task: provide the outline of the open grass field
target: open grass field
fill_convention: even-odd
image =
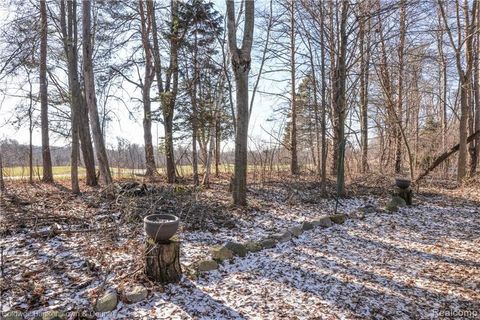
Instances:
[[[17,166],[15,167],[5,167],[3,170],[5,178],[14,177],[29,177],[29,170],[28,166]],[[53,169],[53,175],[58,176],[70,174],[70,166],[54,166]],[[43,167],[34,167],[34,176],[43,175]],[[82,174],[86,171],[81,166],[79,169],[79,173]]]
[[[15,167],[7,167],[3,168],[3,174],[6,179],[27,179],[29,176],[29,170],[28,166],[17,166]],[[112,174],[114,177],[121,178],[143,175],[145,169],[137,169],[125,168],[111,167]],[[283,171],[288,170],[289,166],[285,164],[278,164],[270,168],[269,166],[263,167],[256,165],[248,165],[248,172],[252,173],[257,171],[260,172],[264,170],[269,171]],[[69,166],[55,166],[53,169],[53,175],[57,178],[66,178],[70,177],[71,167]],[[193,174],[192,165],[177,165],[176,169],[179,176],[189,176]],[[223,164],[219,166],[219,170],[222,174],[235,172],[233,164]],[[43,175],[43,168],[35,166],[33,169],[33,177],[37,179]],[[163,175],[166,174],[165,167],[158,167],[157,169],[159,173]],[[79,166],[79,175],[85,175],[85,168]],[[205,170],[205,166],[199,166],[199,172],[202,174]],[[212,172],[214,171],[214,167],[212,167]]]

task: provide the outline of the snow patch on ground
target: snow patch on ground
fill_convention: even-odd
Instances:
[[[1,238],[4,260],[2,311],[21,310],[32,314],[54,309],[66,312],[83,309],[92,311],[92,303],[99,287],[114,287],[120,290],[127,280],[141,282],[151,290],[148,299],[135,304],[119,303],[115,312],[99,315],[100,319],[130,319],[134,317],[149,319],[201,318],[205,319],[285,318],[398,319],[437,319],[440,312],[475,312],[480,317],[480,215],[476,206],[449,206],[434,200],[423,199],[419,205],[402,209],[394,213],[369,213],[362,219],[350,219],[344,224],[325,229],[316,228],[274,248],[255,253],[224,263],[219,270],[208,273],[195,280],[184,278],[180,284],[167,286],[162,290],[145,281],[141,274],[142,237],[140,229],[121,229],[116,236],[104,232],[63,234],[45,240],[22,232]],[[210,246],[232,240],[237,241],[256,240],[306,220],[333,212],[336,203],[332,199],[315,204],[294,206],[276,202],[270,209],[256,212],[239,220],[235,229],[221,229],[217,232],[182,232],[182,263],[187,267],[197,260],[206,257]],[[380,198],[353,198],[340,201],[339,211],[348,214],[367,204],[378,205]],[[128,239],[117,235],[129,235]]]

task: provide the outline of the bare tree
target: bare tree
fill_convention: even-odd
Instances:
[[[5,193],[6,189],[4,181],[3,172],[3,167],[2,150],[2,144],[0,141],[0,195],[2,195]]]
[[[337,181],[337,191],[339,196],[343,196],[345,192],[344,177],[344,158],[346,141],[345,136],[346,99],[345,97],[346,91],[346,84],[347,70],[346,66],[347,60],[347,46],[348,40],[347,25],[349,5],[349,1],[343,0],[341,7],[341,15],[339,37],[340,37],[339,50],[336,59],[334,75],[333,93],[336,121],[337,125],[335,129],[338,142],[338,146],[337,159],[333,159],[338,162]]]
[[[473,65],[474,63],[473,72],[472,83],[474,102],[471,109],[473,114],[471,117],[473,121],[470,133],[480,131],[480,32],[480,11],[477,7],[476,29],[474,48],[473,52],[474,58]],[[476,174],[479,159],[480,145],[480,138],[477,136],[474,140],[471,145],[470,152],[471,156],[470,169],[470,175],[473,176]]]
[[[251,59],[251,52],[253,40],[254,22],[254,1],[245,1],[245,21],[243,35],[242,46],[238,49],[237,42],[237,29],[235,15],[235,5],[233,0],[226,0],[227,10],[227,18],[228,38],[232,67],[235,75],[236,91],[236,111],[235,154],[233,189],[233,201],[235,205],[245,206],[247,202],[246,196],[247,166],[248,123],[249,113],[248,84],[248,74],[250,69]]]
[[[406,31],[406,9],[405,0],[400,0],[400,30],[398,52],[398,80],[397,103],[396,120],[398,127],[396,131],[395,141],[396,145],[395,162],[395,173],[401,173],[402,169],[402,135],[403,111],[404,75],[404,54]]]
[[[154,6],[152,1],[147,1],[147,9],[152,23],[153,53],[158,92],[160,100],[163,117],[163,121],[165,136],[165,147],[167,179],[168,183],[174,183],[176,179],[173,138],[173,119],[175,108],[175,103],[178,92],[178,52],[182,37],[180,30],[178,15],[178,2],[175,0],[171,0],[170,3],[171,10],[170,31],[168,36],[170,45],[169,50],[169,64],[166,71],[165,80],[162,77],[162,68],[157,26]]]
[[[322,143],[321,152],[321,182],[323,193],[326,189],[326,173],[327,151],[326,128],[326,110],[327,106],[326,99],[326,82],[325,59],[325,52],[324,31],[325,25],[323,4],[320,7],[320,26],[321,34],[320,38],[321,44],[320,51],[321,49],[321,83],[322,81],[321,94],[322,98],[321,99],[322,103],[321,114],[321,145]]]
[[[296,34],[295,21],[295,1],[289,1],[290,27],[289,33],[290,41],[290,65],[291,87],[291,127],[290,134],[291,162],[290,166],[291,174],[298,174],[299,172],[298,160],[297,145],[297,112],[296,81],[296,61],[295,54],[296,50],[295,41]]]
[[[52,163],[49,141],[49,130],[48,107],[47,70],[47,38],[48,32],[47,9],[46,1],[40,1],[40,17],[41,21],[40,38],[40,67],[39,71],[40,93],[41,115],[41,125],[42,147],[43,175],[43,182],[53,182]]]
[[[368,170],[368,102],[369,77],[369,73],[371,45],[370,32],[371,27],[370,8],[370,1],[365,1],[361,6],[360,18],[359,21],[359,39],[360,61],[360,108],[361,145],[362,156],[361,163],[361,169],[362,173],[366,173]]]
[[[85,87],[85,98],[89,114],[90,124],[92,130],[94,143],[101,176],[105,185],[109,185],[112,181],[105,144],[102,131],[100,125],[100,121],[97,106],[92,56],[93,47],[91,32],[91,1],[82,1],[83,14],[82,18],[83,38],[83,63]]]
[[[457,41],[456,43],[446,15],[444,6],[449,3],[439,1],[438,3],[446,31],[452,47],[455,53],[455,58],[460,84],[460,110],[459,137],[459,150],[457,170],[457,181],[462,182],[466,175],[467,147],[467,138],[468,130],[467,123],[469,111],[468,91],[470,87],[470,80],[473,64],[472,45],[476,19],[477,1],[473,0],[471,9],[467,1],[464,2],[465,27],[463,28],[460,21],[460,1],[456,0],[455,4],[457,19]],[[466,46],[466,63],[463,64],[462,46]],[[462,30],[465,29],[465,33],[462,37]],[[472,14],[469,15],[470,9]]]
[[[437,10],[438,24],[439,28],[436,34],[437,38],[437,47],[439,55],[439,77],[441,80],[441,86],[439,86],[439,95],[441,103],[440,114],[442,129],[442,151],[446,153],[447,143],[447,120],[448,122],[447,113],[448,106],[447,97],[448,93],[447,64],[447,59],[444,50],[444,29],[442,21],[442,18],[439,7]],[[444,165],[444,173],[446,174],[448,170],[448,166]]]
[[[60,3],[60,26],[65,55],[67,60],[67,68],[69,92],[69,101],[71,109],[72,135],[72,167],[75,163],[78,167],[79,155],[73,160],[73,153],[75,153],[75,146],[80,145],[81,149],[86,171],[86,184],[92,186],[97,185],[94,154],[90,133],[88,111],[85,104],[80,81],[78,69],[78,37],[77,14],[77,3],[75,0],[69,1],[62,0]],[[76,169],[72,168],[72,176],[76,175],[78,180],[78,172],[75,174]],[[74,135],[78,135],[79,141],[74,141],[78,138]],[[75,184],[74,179],[71,184]]]
[[[77,69],[77,51],[76,47],[77,39],[76,14],[76,1],[68,1],[62,0],[60,3],[60,20],[63,37],[65,52],[67,56],[69,85],[71,97],[70,96],[71,114],[71,136],[72,140],[71,145],[71,182],[72,192],[76,194],[80,193],[78,174],[79,146],[79,134],[81,107],[82,102]]]
[[[145,147],[146,169],[145,175],[149,177],[156,175],[157,173],[154,155],[151,130],[152,124],[151,100],[150,93],[152,84],[155,77],[155,71],[152,54],[152,49],[149,38],[153,23],[152,18],[150,18],[145,10],[144,6],[146,3],[147,9],[154,4],[150,1],[147,2],[140,0],[138,4],[141,26],[141,36],[145,59],[145,64],[143,84],[141,84],[143,106],[144,112],[143,118],[144,140]]]

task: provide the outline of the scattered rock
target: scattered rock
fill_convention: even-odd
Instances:
[[[276,233],[270,236],[270,238],[271,238],[278,241],[279,242],[284,242],[289,241],[292,237],[292,235],[288,230],[282,233]]]
[[[393,203],[399,207],[403,207],[407,206],[407,205],[406,201],[402,198],[398,196],[393,196],[391,202]]]
[[[298,237],[299,236],[303,233],[303,229],[297,226],[294,226],[290,228],[289,229],[288,231],[295,237]]]
[[[324,216],[316,219],[311,222],[314,226],[318,226],[326,228],[332,226],[332,221],[329,216]]]
[[[360,207],[357,210],[358,212],[366,214],[378,212],[378,208],[374,205],[371,204],[367,204],[367,205]]]
[[[128,302],[133,303],[135,303],[143,300],[147,298],[148,292],[148,290],[144,287],[140,285],[137,285],[127,289],[125,292],[125,296]]]
[[[260,243],[253,241],[249,241],[245,243],[245,245],[246,249],[251,252],[257,252],[262,250],[262,245]]]
[[[234,255],[242,257],[245,257],[248,251],[246,247],[242,244],[234,242],[228,242],[223,246],[233,252]]]
[[[332,222],[336,224],[343,224],[345,222],[346,218],[347,217],[343,214],[334,214],[336,215],[332,215],[329,217]]]
[[[260,244],[261,245],[263,249],[267,249],[274,248],[278,242],[277,240],[270,238],[266,238],[261,241]]]
[[[233,258],[233,252],[229,249],[223,246],[216,246],[211,249],[211,255],[212,259],[219,261],[229,260]]]
[[[351,219],[359,219],[361,220],[365,218],[365,213],[362,212],[357,210],[358,211],[354,211],[348,214],[348,218]]]
[[[114,291],[107,291],[103,296],[99,298],[96,304],[96,308],[95,308],[97,312],[109,312],[115,310],[118,300],[117,293]]]
[[[20,311],[8,311],[3,317],[4,320],[21,320],[23,319],[22,312]]]
[[[218,269],[219,265],[218,264],[215,260],[211,260],[204,260],[199,262],[197,267],[198,271],[206,272],[207,271],[211,271],[217,269]]]
[[[307,221],[303,222],[301,226],[302,230],[307,231],[305,230],[310,230],[314,229],[314,225],[310,222]]]
[[[390,202],[388,202],[385,208],[386,210],[391,211],[397,211],[399,207],[404,207],[407,205],[404,199],[398,196],[393,196]]]
[[[388,202],[385,207],[385,211],[386,210],[390,212],[393,212],[398,211],[398,207],[394,204],[393,204],[390,202]]]

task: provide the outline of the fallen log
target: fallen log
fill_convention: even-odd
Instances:
[[[457,144],[456,145],[452,147],[447,151],[438,156],[426,170],[418,176],[415,180],[415,184],[416,184],[422,179],[426,176],[438,166],[452,155],[458,151],[460,146],[461,145]],[[480,137],[480,130],[474,133],[467,138],[467,144],[472,142],[472,141],[478,137]]]

